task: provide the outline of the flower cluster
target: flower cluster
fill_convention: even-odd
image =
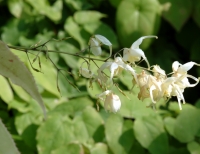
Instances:
[[[132,81],[133,87],[138,86],[140,90],[138,94],[138,99],[143,100],[146,98],[151,98],[152,103],[156,103],[162,98],[166,99],[170,99],[172,96],[176,96],[177,98],[180,110],[182,110],[181,103],[185,104],[185,100],[183,94],[185,88],[190,87],[194,87],[199,83],[199,79],[187,73],[194,65],[200,65],[192,61],[181,65],[178,61],[173,62],[172,67],[172,73],[169,74],[172,76],[168,76],[163,69],[162,69],[157,65],[150,65],[143,51],[139,47],[143,40],[147,38],[158,38],[155,36],[145,36],[140,38],[133,43],[130,48],[123,48],[123,56],[115,57],[114,56],[114,60],[105,60],[105,63],[101,66],[99,68],[96,74],[90,70],[86,68],[80,68],[80,74],[86,78],[90,79],[90,81],[95,82],[99,84],[103,91],[101,94],[96,95],[98,99],[104,102],[104,106],[106,110],[110,110],[112,112],[117,112],[121,106],[121,102],[119,96],[114,93],[111,89],[114,84],[113,79],[114,76],[119,76],[123,70],[128,71],[133,77]],[[90,38],[89,45],[91,53],[98,57],[102,52],[101,45],[107,45],[110,49],[110,57],[112,54],[112,45],[108,39],[100,35],[96,35]],[[142,58],[147,64],[148,68],[144,68],[140,73],[136,73],[134,67],[137,65],[134,63],[140,61]],[[103,71],[107,68],[110,72],[110,75],[108,75]],[[195,83],[191,84],[188,79],[194,79]]]

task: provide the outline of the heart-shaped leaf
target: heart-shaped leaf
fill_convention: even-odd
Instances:
[[[130,47],[132,43],[138,39],[139,37],[147,35],[156,35],[159,28],[160,18],[160,8],[159,4],[157,0],[144,0],[140,1],[132,0],[123,0],[119,5],[117,10],[116,21],[116,26],[119,38],[120,41],[122,45],[126,47]],[[142,48],[146,48],[150,45],[151,39],[149,39],[144,41],[144,42],[141,46]]]
[[[189,18],[191,14],[192,10],[192,1],[190,0],[183,0],[185,1],[179,0],[159,0],[162,4],[167,3],[168,3],[169,7],[168,9],[164,9],[163,11],[163,15],[166,20],[178,31],[182,30],[181,29]]]

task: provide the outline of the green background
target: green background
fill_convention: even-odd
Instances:
[[[118,92],[123,106],[117,114],[106,112],[101,103],[100,110],[97,112],[95,95],[101,93],[101,89],[94,83],[93,89],[89,88],[89,84],[87,80],[79,76],[78,70],[83,61],[80,58],[58,53],[49,53],[49,56],[57,67],[73,73],[73,75],[63,71],[64,77],[60,74],[58,76],[59,94],[56,82],[57,70],[50,61],[46,60],[45,55],[40,54],[41,64],[40,68],[37,61],[32,65],[36,68],[41,69],[42,73],[36,72],[31,68],[25,53],[16,50],[12,50],[30,69],[35,79],[44,102],[48,111],[48,119],[43,121],[41,110],[37,103],[22,89],[14,85],[4,77],[0,77],[0,118],[12,136],[17,147],[22,154],[78,154],[82,153],[87,154],[175,154],[179,153],[184,154],[200,154],[200,102],[199,98],[200,86],[185,90],[184,94],[187,104],[183,105],[183,111],[179,110],[176,98],[172,98],[168,103],[161,101],[157,103],[156,111],[147,107],[150,103],[149,99],[142,102],[137,97],[138,88],[134,89],[133,95],[129,93],[131,86],[130,84],[132,77],[125,73],[115,80],[119,83],[119,87],[125,91],[130,99],[128,99]],[[148,39],[143,42],[141,46],[151,65],[159,64],[168,74],[172,71],[172,62],[177,61],[183,64],[190,61],[200,62],[200,1],[196,0],[56,0],[0,0],[0,34],[1,40],[8,44],[15,46],[22,46],[29,47],[36,44],[43,43],[51,38],[60,39],[71,37],[73,38],[62,41],[52,41],[47,44],[48,50],[61,51],[71,53],[76,53],[87,48],[89,38],[96,33],[105,36],[113,45],[113,54],[125,47],[129,48],[133,42],[142,36],[149,35],[156,35],[159,39]],[[188,73],[198,77],[200,73],[199,69],[196,65]],[[109,50],[105,47],[103,51],[104,60],[109,54]],[[79,88],[80,92],[69,83],[68,80],[74,85]],[[36,57],[29,54],[31,61]],[[0,136],[0,144],[5,142]],[[92,70],[98,69],[91,65]],[[87,51],[82,54],[87,56]],[[99,67],[102,63],[97,62]],[[140,65],[146,67],[145,63]],[[34,50],[32,53],[37,54]]]

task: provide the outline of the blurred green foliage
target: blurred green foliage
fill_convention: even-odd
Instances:
[[[48,112],[48,117],[47,121],[43,121],[39,107],[35,101],[21,88],[11,83],[5,77],[0,77],[0,117],[13,137],[19,151],[23,154],[78,154],[82,153],[89,154],[133,154],[131,153],[144,154],[148,153],[155,154],[173,154],[177,153],[186,154],[196,154],[200,153],[200,115],[199,86],[189,90],[186,90],[184,94],[187,104],[182,106],[184,110],[180,111],[176,102],[172,101],[167,103],[158,102],[156,111],[145,107],[150,104],[150,100],[140,101],[134,94],[137,90],[131,94],[127,91],[132,88],[130,84],[131,80],[129,76],[125,73],[120,77],[119,86],[127,92],[130,100],[119,94],[122,102],[122,106],[118,114],[106,113],[101,103],[100,106],[100,111],[96,111],[96,104],[95,95],[101,92],[97,85],[93,84],[93,89],[89,88],[89,82],[78,75],[78,69],[82,62],[79,58],[67,55],[54,53],[49,53],[50,57],[58,67],[73,73],[73,75],[65,73],[66,78],[80,88],[80,93],[72,86],[68,82],[62,75],[58,76],[58,83],[62,96],[61,98],[56,86],[57,71],[50,62],[45,60],[45,55],[41,55],[42,71],[44,73],[39,73],[32,70],[25,54],[19,51],[13,51],[30,69],[34,76]],[[60,42],[52,41],[47,44],[49,50],[61,51],[72,53],[76,53],[86,48],[89,38],[95,34],[99,34],[103,35],[111,41],[113,45],[114,53],[124,47],[128,47],[138,38],[145,35],[157,35],[159,40],[145,40],[142,46],[151,65],[156,64],[160,65],[168,73],[172,72],[171,68],[172,62],[177,60],[182,63],[193,61],[200,63],[200,0],[194,0],[77,0],[0,0],[0,29],[1,39],[8,44],[19,46],[25,46],[29,47],[39,42],[42,43],[52,38],[61,39],[67,37],[73,38]],[[199,76],[200,69],[195,67],[191,72],[194,76]],[[106,57],[109,53],[108,49],[102,55]],[[33,66],[40,69],[36,61]],[[33,60],[34,56],[30,54],[30,59]],[[0,145],[5,141],[0,140]],[[95,69],[93,65],[90,69]]]

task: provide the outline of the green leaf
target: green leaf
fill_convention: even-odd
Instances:
[[[120,93],[118,94],[122,103],[121,108],[119,112],[119,114],[120,114],[125,117],[130,118],[139,118],[145,116],[156,115],[156,112],[155,112],[150,108],[145,107],[149,105],[149,101],[148,99],[142,102],[142,101],[137,98],[136,93],[130,94],[128,93],[130,92],[126,92],[126,93],[129,98],[129,99],[124,96]]]
[[[112,43],[112,47],[114,48],[118,48],[119,44],[118,43],[117,37],[115,33],[110,26],[100,21],[97,22],[84,24],[83,27],[86,31],[92,35],[99,34],[104,36]]]
[[[193,5],[194,3],[193,8],[194,6],[193,10],[194,8],[193,13],[192,15],[194,20],[199,27],[200,27],[200,1],[198,0],[193,0]]]
[[[69,144],[68,144],[64,146],[62,146],[58,148],[57,149],[52,151],[51,154],[63,154],[67,152],[67,154],[78,154],[82,153],[81,145],[75,143],[71,143]]]
[[[120,3],[122,0],[109,0],[110,4],[114,7],[117,8]]]
[[[74,11],[75,10],[85,10],[89,9],[93,7],[92,3],[91,5],[87,0],[66,0],[64,1],[68,7]]]
[[[5,27],[3,27],[3,31],[1,35],[2,40],[7,43],[9,43],[13,45],[17,44],[19,40],[18,39],[22,34],[20,30],[18,28],[19,21],[15,19],[16,20],[12,20],[7,23]]]
[[[0,118],[0,134],[1,138],[0,143],[0,153],[3,154],[20,154],[20,153],[17,148],[12,138],[11,137],[10,133],[9,133],[4,125],[1,120]]]
[[[162,153],[163,154],[167,154],[168,152],[168,141],[167,134],[165,133],[162,120],[157,116],[147,116],[149,117],[144,117],[137,119],[136,120],[134,124],[134,130],[136,138],[143,147],[148,148],[149,151],[153,154],[158,154]]]
[[[21,15],[23,8],[23,1],[21,0],[8,0],[8,6],[9,10],[15,17],[19,18]]]
[[[50,19],[54,21],[59,21],[61,19],[62,15],[62,1],[60,0],[55,1],[55,2],[51,7],[50,4],[49,5],[48,0],[37,0],[33,1],[31,0],[27,0],[27,1],[31,6],[32,4],[32,7],[40,13],[40,14],[45,15]]]
[[[0,55],[1,59],[0,64],[0,74],[6,77],[10,78],[11,81],[15,84],[20,86],[25,90],[38,102],[42,109],[44,114],[45,117],[46,115],[45,107],[44,105],[41,97],[39,93],[33,77],[32,75],[26,67],[18,58],[18,57],[13,54],[9,49],[6,44],[1,41],[0,42]]]
[[[179,140],[181,142],[186,143],[193,140],[195,136],[200,128],[200,123],[197,121],[200,121],[200,110],[193,107],[194,108],[189,108],[183,109],[177,118],[174,127],[174,134],[175,138]]]
[[[132,146],[134,142],[134,138],[132,124],[133,126],[132,121],[125,121],[118,115],[112,114],[107,120],[105,126],[105,132],[107,141],[109,146],[113,153],[118,154],[125,154],[129,153]],[[128,142],[123,142],[126,141]]]
[[[6,101],[4,102],[8,103],[13,100],[13,93],[9,83],[8,82],[3,76],[0,76],[0,84],[1,90],[0,91],[0,95],[3,101]]]
[[[87,107],[83,112],[79,112],[78,111],[76,115],[69,116],[74,119],[72,121],[67,115],[63,115],[59,112],[52,114],[48,115],[48,120],[42,125],[39,127],[37,136],[38,146],[39,153],[45,154],[60,147],[60,146],[68,144],[68,143],[78,141],[82,143],[86,143],[89,139],[93,138],[96,141],[102,141],[104,136],[103,132],[105,131],[102,128],[103,121],[98,113],[91,107]],[[69,111],[67,107],[67,112],[70,112]]]
[[[89,98],[85,97],[79,97],[81,98],[72,99],[69,101],[65,103],[59,105],[50,112],[49,114],[56,114],[58,113],[64,116],[67,115],[76,116],[74,115],[82,111],[88,106],[92,106],[93,103]]]
[[[187,144],[187,148],[190,152],[190,154],[199,154],[200,152],[200,147],[199,143],[198,143],[194,141],[192,142],[191,142]]]
[[[177,30],[175,31],[180,31],[181,29],[189,18],[191,14],[192,10],[192,1],[190,0],[183,0],[185,1],[179,0],[159,0],[163,5],[163,3],[167,3],[169,4],[169,8],[163,11],[163,17]]]
[[[164,119],[164,123],[167,130],[170,135],[174,136],[174,126],[176,122],[176,119],[175,119],[171,117],[167,117]]]
[[[67,53],[70,53],[75,54],[79,52],[79,49],[77,48],[73,45],[69,43],[65,42],[61,42],[57,44],[56,45],[60,52],[61,51],[67,51]],[[78,58],[75,56],[73,56],[65,54],[60,54],[60,55],[64,60],[68,66],[74,69],[78,68],[77,64]]]
[[[47,121],[46,119],[45,123],[40,126],[37,132],[37,136],[36,139],[38,144],[37,145],[37,149],[38,147],[39,154],[48,154],[52,151],[65,144],[67,144],[75,139],[75,137],[73,133],[73,124],[71,120],[66,116],[62,116],[59,114],[55,114],[52,116],[49,115]]]
[[[77,11],[76,13],[75,11],[74,18],[74,19],[76,23],[84,25],[85,24],[91,23],[95,23],[101,19],[101,18],[106,17],[106,15],[97,11]]]
[[[81,50],[87,48],[87,44],[89,40],[90,36],[86,31],[75,22],[71,16],[67,18],[64,25],[64,28],[69,34],[71,36],[80,44]]]
[[[116,21],[116,25],[117,31],[119,38],[119,40],[123,46],[128,47],[130,47],[132,43],[138,39],[139,37],[147,35],[156,35],[159,28],[160,18],[160,8],[159,4],[157,0],[141,0],[143,1],[135,0],[123,0],[119,5],[117,10]],[[147,48],[152,40],[153,39],[148,39],[143,42],[141,46],[143,48]]]
[[[108,154],[108,148],[106,144],[102,143],[98,143],[96,144],[92,147],[90,151],[91,153],[92,154]]]
[[[31,68],[29,64],[29,66],[31,71],[35,78],[37,83],[40,85],[46,90],[58,97],[60,97],[60,93],[58,92],[56,82],[57,76],[57,72],[53,65],[53,64],[50,63],[50,61],[47,61],[44,56],[40,57],[42,70],[43,73],[37,72],[32,69]]]
[[[24,89],[17,85],[11,83],[12,88],[13,88],[15,93],[22,99],[27,102],[29,102],[31,98],[30,96]]]

